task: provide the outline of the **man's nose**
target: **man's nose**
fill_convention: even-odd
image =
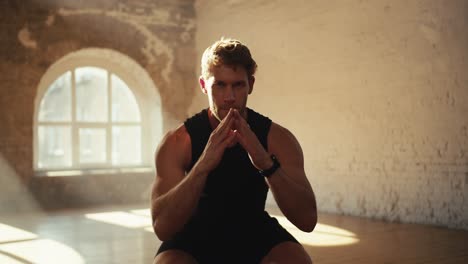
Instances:
[[[234,92],[232,88],[233,87],[228,87],[226,90],[226,92],[224,98],[225,103],[234,103],[235,101],[235,97]]]

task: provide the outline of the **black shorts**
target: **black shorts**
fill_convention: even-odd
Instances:
[[[244,221],[237,222],[231,221],[223,221],[222,224],[213,222],[209,222],[203,223],[199,221],[187,224],[183,231],[177,234],[170,240],[163,242],[156,254],[169,250],[180,250],[189,254],[195,258],[199,264],[224,263],[232,263],[259,264],[272,248],[280,243],[289,241],[297,243],[299,242],[280,225],[276,219],[271,217],[265,213],[264,217],[260,220],[248,222]]]

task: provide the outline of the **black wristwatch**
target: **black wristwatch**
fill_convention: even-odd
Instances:
[[[263,176],[268,178],[269,177],[274,173],[275,173],[278,168],[280,168],[280,164],[275,155],[271,154],[273,155],[270,156],[273,162],[273,164],[269,169],[263,170],[259,170],[259,173]]]

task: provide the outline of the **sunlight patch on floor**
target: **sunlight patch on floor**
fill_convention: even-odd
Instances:
[[[2,254],[2,252],[0,252],[0,263],[5,264],[24,264],[24,262],[17,260],[16,259]]]
[[[340,246],[353,244],[359,242],[359,240],[355,234],[347,230],[343,229],[337,227],[324,224],[318,223],[312,233],[303,232],[294,226],[286,217],[278,215],[270,215],[276,218],[281,225],[286,229],[301,243],[307,245],[320,247],[331,246]]]
[[[137,210],[130,210],[131,213],[138,215],[149,217],[151,217],[150,209],[139,209]]]
[[[290,232],[300,243],[311,246],[323,247],[326,246],[339,246],[353,244],[360,241],[354,233],[344,229],[329,225],[318,223],[313,232],[309,233],[303,232],[296,227],[285,217],[281,215],[272,214],[271,216],[276,218],[282,226]],[[102,213],[86,214],[85,216],[89,219],[130,228],[142,228],[148,232],[153,233],[154,231],[151,225],[151,217],[149,209],[137,209],[126,212],[122,211],[106,212]]]
[[[38,237],[37,235],[27,231],[8,225],[0,223],[0,243],[13,242],[13,241],[28,240],[34,239]]]
[[[35,239],[33,240],[1,244],[0,245],[0,253],[6,253],[11,256],[15,256],[20,259],[33,263],[45,263],[49,264],[60,263],[64,263],[64,259],[69,264],[81,264],[85,263],[81,255],[72,248],[59,242],[47,239]],[[17,263],[15,259],[12,263]],[[5,263],[11,263],[10,261]],[[18,263],[24,263],[23,261]]]
[[[121,226],[129,228],[142,228],[146,227],[151,226],[151,221],[150,217],[122,211],[116,211],[112,212],[96,213],[89,214],[85,214],[86,218],[98,221]]]

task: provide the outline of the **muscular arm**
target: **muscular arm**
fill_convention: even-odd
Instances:
[[[151,211],[154,230],[159,239],[163,241],[171,238],[174,234],[182,229],[192,215],[197,205],[205,184],[207,176],[219,163],[226,147],[233,142],[237,134],[231,130],[232,122],[232,115],[229,114],[211,134],[203,153],[190,171],[186,175],[186,170],[191,160],[191,146],[190,137],[184,126],[179,127],[176,131],[168,133],[158,148],[156,155],[156,179],[152,188],[151,201]]]
[[[197,204],[205,182],[206,180],[207,172],[197,170],[198,166],[194,166],[192,170],[185,176],[185,169],[190,161],[190,156],[191,149],[190,138],[184,127],[181,127],[174,132],[169,133],[163,140],[156,153],[156,161],[157,176],[152,191],[151,204],[151,208],[154,230],[159,239],[163,241],[168,239],[176,232],[181,229],[191,216]]]
[[[269,151],[277,157],[281,166],[277,171],[267,179],[268,184],[279,207],[285,216],[295,225],[300,229],[307,232],[311,232],[314,228],[317,222],[317,210],[315,196],[311,186],[306,176],[304,169],[304,162],[302,150],[294,135],[286,129],[272,122],[272,126],[268,137]]]
[[[314,229],[317,222],[317,213],[315,197],[311,186],[305,174],[302,149],[293,134],[286,129],[274,123],[272,123],[268,137],[269,152],[275,155],[282,166],[266,180],[271,189],[275,199],[279,207],[285,216],[296,226],[303,231],[310,232]],[[253,165],[260,170],[264,170],[270,168],[273,164],[270,155],[260,143],[255,135],[251,130],[246,121],[236,112],[237,117],[236,126],[239,131],[237,137],[240,143],[248,153]]]

